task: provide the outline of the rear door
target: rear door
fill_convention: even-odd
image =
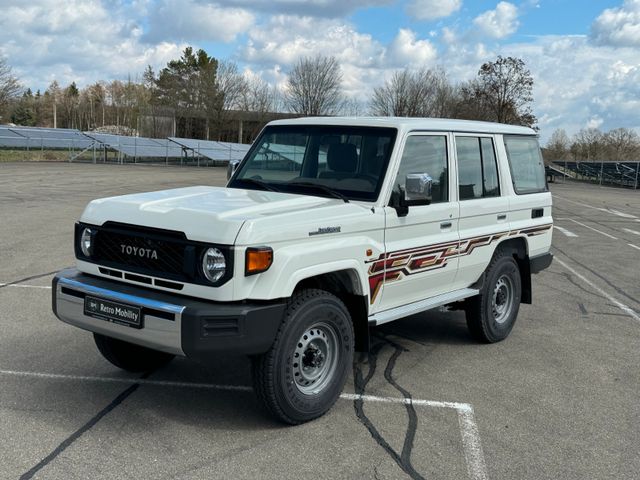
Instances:
[[[455,283],[457,288],[463,288],[476,282],[488,264],[498,241],[509,234],[509,220],[508,216],[509,204],[499,173],[496,148],[496,140],[493,135],[473,134],[455,134],[455,148],[458,170],[458,194],[460,210],[459,230],[460,234],[459,265]]]
[[[410,207],[407,216],[399,216],[396,210],[390,206],[385,207],[386,228],[385,233],[385,243],[386,253],[370,264],[369,273],[373,300],[384,284],[378,310],[385,310],[428,298],[451,290],[451,284],[455,279],[458,261],[455,255],[458,245],[458,205],[451,193],[455,171],[450,159],[451,137],[444,133],[433,134],[415,133],[406,137],[392,195],[399,195],[407,173],[428,173],[433,179],[432,204],[425,206]]]
[[[549,252],[552,239],[552,197],[547,187],[543,161],[537,138],[533,136],[505,135],[502,144],[512,179],[511,186],[509,221],[513,236],[526,236],[529,258]]]

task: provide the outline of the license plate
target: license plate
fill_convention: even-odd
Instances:
[[[142,315],[141,308],[98,298],[85,296],[84,311],[86,315],[118,324],[136,328],[142,328]]]

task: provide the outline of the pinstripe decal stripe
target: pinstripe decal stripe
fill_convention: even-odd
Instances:
[[[366,261],[369,266],[370,303],[373,304],[383,284],[398,281],[405,277],[445,267],[448,259],[469,255],[477,248],[486,246],[504,237],[533,236],[544,234],[552,228],[553,224],[547,224],[535,227],[512,231],[504,231],[489,235],[465,239],[458,241],[436,244],[389,252],[382,254],[376,259]]]

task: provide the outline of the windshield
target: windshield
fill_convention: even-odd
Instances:
[[[397,131],[391,128],[334,126],[284,126],[268,126],[257,140],[248,157],[242,164],[230,183],[231,188],[258,189],[368,201],[375,201],[380,191]]]

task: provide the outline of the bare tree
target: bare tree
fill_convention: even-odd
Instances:
[[[624,128],[618,128],[605,133],[603,140],[605,149],[607,153],[608,160],[618,161],[633,160],[637,160],[636,156],[640,147],[640,140],[638,134],[632,130]]]
[[[604,137],[602,133],[599,129],[591,128],[580,130],[574,137],[574,141],[571,150],[577,160],[588,160],[593,161],[602,159],[598,157],[603,154]]]
[[[215,125],[215,130],[220,134],[225,126],[228,122],[229,112],[239,108],[243,94],[247,88],[245,80],[243,76],[239,71],[237,64],[231,61],[225,60],[218,63],[216,78],[215,84],[208,86],[213,88],[208,96],[208,101],[205,105],[205,110],[207,113],[207,123],[211,117]],[[206,137],[209,138],[209,132]]]
[[[341,108],[344,101],[342,86],[342,75],[339,63],[335,58],[320,55],[313,57],[303,57],[299,59],[289,74],[285,94],[285,104],[291,111],[303,115],[331,115],[337,113]]]
[[[244,79],[244,83],[245,87],[240,97],[239,108],[244,112],[252,112],[255,116],[256,122],[251,122],[252,126],[248,136],[250,140],[254,139],[267,121],[269,116],[268,113],[275,110],[277,99],[277,89],[272,87],[265,81],[257,76],[251,76]]]
[[[546,155],[550,161],[564,160],[568,155],[570,148],[570,141],[564,129],[557,129],[552,134],[546,146]]]
[[[10,101],[18,96],[21,90],[21,86],[17,77],[14,76],[12,72],[12,68],[7,64],[5,59],[0,58],[0,114],[7,107]]]
[[[384,85],[374,89],[370,107],[373,115],[390,116],[419,117],[442,116],[447,113],[447,98],[450,94],[451,88],[443,70],[437,69],[422,69],[414,71],[407,69],[395,73]]]
[[[533,100],[532,93],[534,81],[523,60],[518,58],[498,56],[496,62],[488,62],[482,65],[478,73],[477,81],[472,84],[471,98],[480,104],[483,119],[503,123],[533,126],[537,121],[532,112],[532,104]]]

